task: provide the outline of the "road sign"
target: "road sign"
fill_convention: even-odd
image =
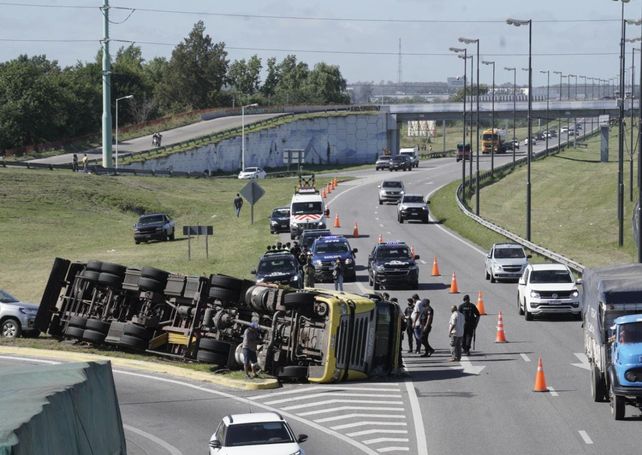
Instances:
[[[193,226],[183,226],[183,235],[188,237],[188,260],[191,260],[191,236],[198,236],[202,235],[205,236],[205,245],[206,257],[208,260],[209,256],[208,240],[209,236],[213,235],[213,226],[209,225],[197,225]]]
[[[264,189],[255,181],[253,180],[240,190],[240,194],[253,206],[265,193]]]

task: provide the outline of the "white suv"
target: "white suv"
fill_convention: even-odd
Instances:
[[[487,256],[485,262],[485,278],[493,283],[500,279],[519,279],[528,263],[530,255],[526,255],[522,246],[514,243],[495,243],[492,247]]]
[[[35,320],[38,309],[38,305],[22,302],[4,290],[0,289],[0,336],[10,338],[16,338],[21,336],[21,334],[36,336],[40,333],[35,327]]]
[[[404,185],[402,181],[392,180],[385,180],[378,186],[379,190],[379,205],[381,205],[385,202],[389,202],[398,203],[402,198],[405,192]]]
[[[527,266],[518,283],[517,305],[519,313],[524,315],[527,321],[532,320],[534,315],[545,314],[571,314],[581,318],[580,297],[577,285],[581,283],[580,279],[576,281],[571,271],[567,266],[559,264],[532,264]]]
[[[209,444],[209,455],[215,455],[246,454],[250,455],[263,454],[304,455],[304,450],[298,445],[308,439],[308,435],[301,434],[296,437],[286,421],[278,414],[274,412],[239,414],[225,416],[220,423],[215,433],[211,436]]]

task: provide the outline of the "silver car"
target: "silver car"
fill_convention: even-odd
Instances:
[[[12,338],[16,338],[23,334],[37,335],[38,331],[34,327],[35,320],[38,309],[38,305],[22,302],[4,290],[0,289],[0,333],[3,337]]]
[[[381,205],[385,202],[389,202],[398,203],[404,195],[404,185],[402,181],[390,180],[385,180],[378,186],[379,190],[379,205]]]
[[[420,194],[404,194],[397,209],[397,218],[399,223],[403,223],[406,220],[415,219],[425,223],[429,223],[429,213],[428,204]]]
[[[518,280],[522,274],[525,268],[528,264],[528,259],[532,256],[526,255],[522,246],[514,243],[495,243],[486,257],[485,266],[485,277],[493,283],[500,279],[509,279]]]

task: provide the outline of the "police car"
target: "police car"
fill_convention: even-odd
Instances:
[[[255,275],[257,283],[262,283],[264,282],[289,285],[299,289],[303,288],[303,271],[298,260],[289,250],[285,249],[270,248],[260,259],[256,269],[250,272]]]
[[[368,263],[369,285],[373,286],[374,290],[378,290],[382,287],[389,288],[395,286],[403,286],[413,289],[418,289],[419,285],[419,272],[417,263],[415,261],[419,259],[418,255],[412,255],[409,247],[403,241],[390,241],[392,242],[379,243],[375,245],[368,258]]]
[[[355,260],[355,254],[359,251],[355,248],[351,248],[347,238],[340,236],[326,236],[317,238],[312,245],[310,251],[312,255],[312,262],[315,269],[315,281],[333,281],[332,271],[337,258],[341,259],[344,265],[344,281],[356,281]]]

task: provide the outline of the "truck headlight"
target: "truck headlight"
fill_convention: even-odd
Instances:
[[[579,297],[579,293],[578,290],[574,290],[571,294],[571,296],[575,298]]]
[[[271,220],[271,225],[277,225],[278,223],[277,221]]]
[[[318,221],[318,226],[321,228],[325,228],[326,226],[325,222],[324,221],[320,221],[319,223]]]
[[[352,264],[353,262],[353,260],[349,258],[348,257],[345,261],[345,264],[348,265]]]
[[[532,290],[530,293],[530,297],[532,298],[539,299],[540,297],[540,293],[536,291]]]
[[[493,270],[496,271],[502,271],[502,266],[498,264],[494,264],[493,266]]]
[[[627,381],[632,382],[637,382],[637,376],[635,372],[631,370],[628,370],[625,374],[624,376]]]

